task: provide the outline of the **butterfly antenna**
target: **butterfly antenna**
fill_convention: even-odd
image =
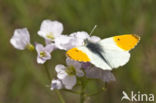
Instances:
[[[97,25],[95,25],[91,31],[89,35],[91,36],[95,29],[96,29]],[[84,45],[87,45],[89,41],[88,38],[84,40]]]
[[[95,29],[96,29],[97,25],[95,25],[93,29],[91,31],[89,35],[91,36]]]

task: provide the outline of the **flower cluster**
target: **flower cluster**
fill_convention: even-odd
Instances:
[[[97,42],[101,39],[100,38],[96,36],[92,36],[88,35],[88,33],[84,31],[80,31],[72,33],[68,35],[64,35],[63,32],[63,24],[57,21],[45,20],[41,23],[40,29],[37,34],[45,39],[45,46],[39,43],[35,43],[35,47],[31,44],[30,39],[30,35],[28,30],[26,29],[28,28],[16,29],[10,41],[10,43],[17,49],[22,50],[26,49],[30,50],[34,50],[34,47],[37,53],[37,63],[42,64],[44,64],[46,61],[51,59],[51,53],[55,50],[62,50],[66,51],[74,47],[81,46],[83,46],[85,42],[86,39],[93,42]],[[68,89],[72,89],[77,83],[77,78],[85,77],[87,78],[100,79],[104,81],[105,82],[114,81],[115,79],[114,75],[109,71],[105,71],[98,68],[94,66],[89,63],[85,63],[72,60],[71,59],[67,57],[66,60],[66,66],[61,64],[59,64],[55,66],[55,70],[57,74],[57,78],[53,79],[52,82],[51,86],[51,90],[57,89],[61,89],[63,88]]]

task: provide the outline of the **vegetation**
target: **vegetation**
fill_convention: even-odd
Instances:
[[[135,49],[131,51],[131,57],[130,61],[126,65],[115,70],[113,72],[118,81],[106,84],[102,84],[98,81],[90,81],[87,85],[86,91],[97,95],[89,96],[87,98],[88,103],[120,103],[121,98],[123,90],[129,93],[133,91],[137,93],[139,91],[142,93],[152,93],[156,94],[156,49],[156,4],[156,0],[0,0],[0,67],[0,102],[3,103],[60,103],[59,97],[57,95],[58,91],[54,92],[50,91],[48,83],[49,82],[47,77],[43,66],[36,63],[36,56],[32,55],[27,51],[21,51],[14,49],[11,45],[9,41],[13,34],[14,29],[24,27],[28,27],[31,35],[31,40],[36,42],[40,41],[45,42],[42,38],[37,35],[36,31],[39,30],[41,21],[45,19],[57,20],[64,23],[64,34],[68,34],[74,32],[82,30],[90,32],[95,25],[99,25],[98,26],[92,35],[96,35],[102,38],[106,38],[111,36],[129,33],[133,33],[137,34],[141,36],[141,40],[139,44]],[[63,56],[63,52],[56,51],[52,55],[52,60],[47,63],[49,69],[50,67],[51,75],[54,77],[56,74],[54,70],[54,66],[59,63],[65,63],[60,55],[61,52]],[[65,99],[66,103],[79,103],[79,95],[73,94],[67,91],[62,90],[61,93]],[[104,91],[97,94],[99,85],[104,87]]]

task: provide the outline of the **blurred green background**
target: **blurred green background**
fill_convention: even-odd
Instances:
[[[77,31],[84,30],[90,32],[94,25],[99,25],[93,34],[104,38],[111,36],[128,33],[135,33],[140,34],[141,40],[139,44],[135,49],[131,51],[131,58],[128,64],[116,70],[113,70],[113,72],[116,77],[117,81],[112,83],[107,84],[107,89],[103,92],[97,95],[92,96],[87,98],[87,103],[119,103],[122,96],[122,92],[124,89],[129,95],[131,91],[145,93],[151,93],[156,94],[156,0],[0,0],[0,103],[60,103],[60,102],[55,92],[49,91],[49,88],[47,86],[48,82],[47,77],[43,68],[43,65],[38,65],[36,62],[36,54],[32,54],[27,51],[20,51],[15,49],[10,45],[9,41],[13,33],[14,29],[19,28],[27,27],[30,32],[32,42],[39,42],[44,40],[37,35],[42,20],[46,19],[57,20],[64,24],[64,34],[68,34]],[[64,52],[57,52],[52,54],[53,58],[48,64],[52,74],[55,74],[54,70],[54,66],[59,63],[64,63],[64,59],[63,61],[58,54]],[[67,92],[61,91],[67,103],[79,103],[79,95],[74,94]],[[88,87],[88,91],[97,91],[100,82],[91,81]],[[124,103],[129,102],[123,101]]]

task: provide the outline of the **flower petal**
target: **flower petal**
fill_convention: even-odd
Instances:
[[[77,69],[76,70],[76,75],[79,77],[83,77],[84,75],[84,73],[81,68]]]
[[[65,71],[66,69],[66,67],[64,66],[65,65],[59,64],[55,66],[55,69],[57,73],[62,72],[60,71]]]
[[[45,44],[47,45],[52,43],[52,41],[48,39],[45,39]]]
[[[37,52],[38,56],[37,57],[37,63],[42,64],[46,62],[47,60],[51,59],[51,53],[53,49],[54,49],[52,44],[50,44],[45,47],[42,46],[44,45],[37,43],[36,42],[36,47],[35,48]]]
[[[54,38],[57,36],[61,35],[63,31],[63,24],[57,21],[45,20],[41,23],[40,31],[39,29],[38,34],[46,39],[48,39],[50,38],[47,38],[47,34],[51,34],[55,37]]]
[[[81,68],[81,63],[77,61],[75,61],[71,59],[68,57],[67,56],[66,61],[67,65],[70,66],[74,66],[76,68]]]
[[[74,85],[75,87],[76,81],[76,77],[74,76],[66,76],[63,80],[62,78],[62,83],[63,83],[66,89],[72,89],[73,87]]]
[[[55,44],[56,48],[63,50],[68,50],[74,47],[75,47],[75,45],[74,40],[75,42],[74,38],[66,35],[62,35],[56,38],[55,39]]]
[[[15,29],[14,34],[10,40],[10,42],[15,48],[20,50],[24,50],[29,43],[30,45],[30,35],[27,29],[28,28],[23,28],[21,29]]]
[[[108,71],[100,69],[96,67],[92,67],[90,68],[85,68],[86,76],[87,78],[100,79],[105,82],[109,82],[114,81],[116,80],[114,76],[111,72],[112,71]]]
[[[89,62],[82,62],[82,68],[86,69],[92,67],[92,64]]]
[[[102,76],[101,74],[101,79],[105,82],[116,81],[116,79],[112,72],[110,71],[103,71]]]
[[[93,67],[89,68],[91,67],[87,68],[84,69],[86,73],[86,77],[88,78],[99,79],[101,74],[101,73],[100,69],[95,67]]]
[[[57,73],[57,77],[60,79],[63,79],[68,75],[65,70],[66,70],[66,67],[64,65],[60,64],[59,64],[55,66],[55,69]]]
[[[51,85],[51,89],[50,87],[51,90],[58,89],[62,89],[63,86],[61,81],[58,79],[54,80],[56,79],[52,80]]]
[[[35,48],[39,56],[40,54],[40,52],[45,50],[44,49],[44,48],[42,44],[36,43]]]
[[[39,64],[43,64],[47,61],[46,60],[38,56],[37,57],[37,63]]]
[[[84,76],[84,73],[81,68],[82,64],[80,62],[72,60],[73,59],[68,58],[67,57],[66,62],[68,66],[73,66],[74,67],[76,71],[76,75],[80,77]]]
[[[49,53],[51,53],[55,48],[55,44],[53,43],[46,45],[45,50]]]
[[[84,39],[82,40],[89,38],[89,37],[88,33],[84,31],[79,31],[81,32],[75,32],[69,35],[75,37],[75,38]]]
[[[101,38],[96,36],[91,36],[89,39],[89,41],[96,43],[97,42],[101,40]]]
[[[82,32],[77,32],[70,34],[70,36],[75,38],[73,42],[73,44],[76,46],[74,47],[79,46],[85,45],[84,44],[84,40],[88,38],[89,38],[89,36],[87,32],[81,31]]]

